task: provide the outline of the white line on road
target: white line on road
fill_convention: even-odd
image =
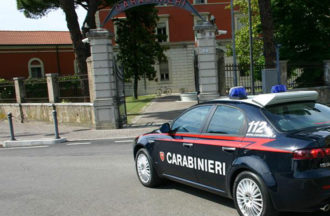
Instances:
[[[90,142],[86,142],[82,143],[72,143],[66,145],[68,146],[81,145],[88,145],[92,143]]]
[[[125,136],[127,137],[114,137],[108,138],[110,137],[106,138],[101,138],[85,139],[73,139],[68,141],[74,141],[81,142],[93,140],[93,141],[100,140],[107,140],[122,139],[126,139],[124,138],[128,139],[132,138],[132,139],[136,138],[136,136],[132,137],[131,137]]]
[[[21,149],[30,149],[41,148],[50,147],[48,146],[26,146],[24,147],[12,147],[4,148],[0,148],[0,150],[6,150]]]
[[[134,140],[118,140],[114,142],[118,143],[123,143],[132,142]]]

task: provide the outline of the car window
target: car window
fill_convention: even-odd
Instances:
[[[241,134],[241,130],[244,124],[244,119],[245,121],[244,115],[241,111],[235,108],[226,106],[218,106],[210,122],[209,126],[207,130],[207,133],[213,133],[226,134],[237,135]]]
[[[298,130],[301,130],[305,128],[321,126],[326,125],[330,125],[330,108],[326,106],[312,102],[302,102],[298,103],[294,103],[275,105],[267,108],[263,111],[269,119],[279,130],[287,132]]]
[[[211,108],[210,104],[209,106],[202,106],[194,108],[188,111],[181,116],[174,122],[172,126],[172,130],[176,132],[184,132],[199,133],[208,114]]]

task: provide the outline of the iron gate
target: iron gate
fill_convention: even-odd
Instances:
[[[119,128],[123,128],[126,124],[127,126],[127,113],[126,109],[125,90],[125,85],[124,72],[122,68],[118,66],[116,59],[114,59],[114,70],[116,81],[116,90],[117,95],[116,99],[118,109],[119,117]]]

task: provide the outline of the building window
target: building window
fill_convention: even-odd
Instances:
[[[163,15],[159,15],[160,18],[157,24],[156,31],[156,33],[162,35],[167,36],[162,39],[158,41],[160,42],[167,42],[171,41],[169,39],[169,23],[168,21],[169,15],[165,14],[161,14]]]
[[[29,78],[40,78],[44,77],[44,65],[42,61],[38,58],[33,58],[29,60],[28,65],[29,74]]]
[[[167,60],[160,62],[159,66],[160,76],[160,81],[168,81],[170,80],[169,71],[169,65]]]
[[[207,2],[207,0],[194,0],[194,4],[206,4]]]
[[[167,32],[166,23],[162,22],[160,23],[158,23],[157,26],[157,35],[163,35],[161,36],[165,37],[158,40],[160,42],[166,42],[167,40],[167,34],[168,36]]]

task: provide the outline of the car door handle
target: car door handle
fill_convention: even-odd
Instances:
[[[193,146],[193,144],[191,143],[183,143],[183,146],[189,148]]]
[[[237,148],[231,147],[222,147],[222,150],[228,152],[234,152],[236,149]]]

